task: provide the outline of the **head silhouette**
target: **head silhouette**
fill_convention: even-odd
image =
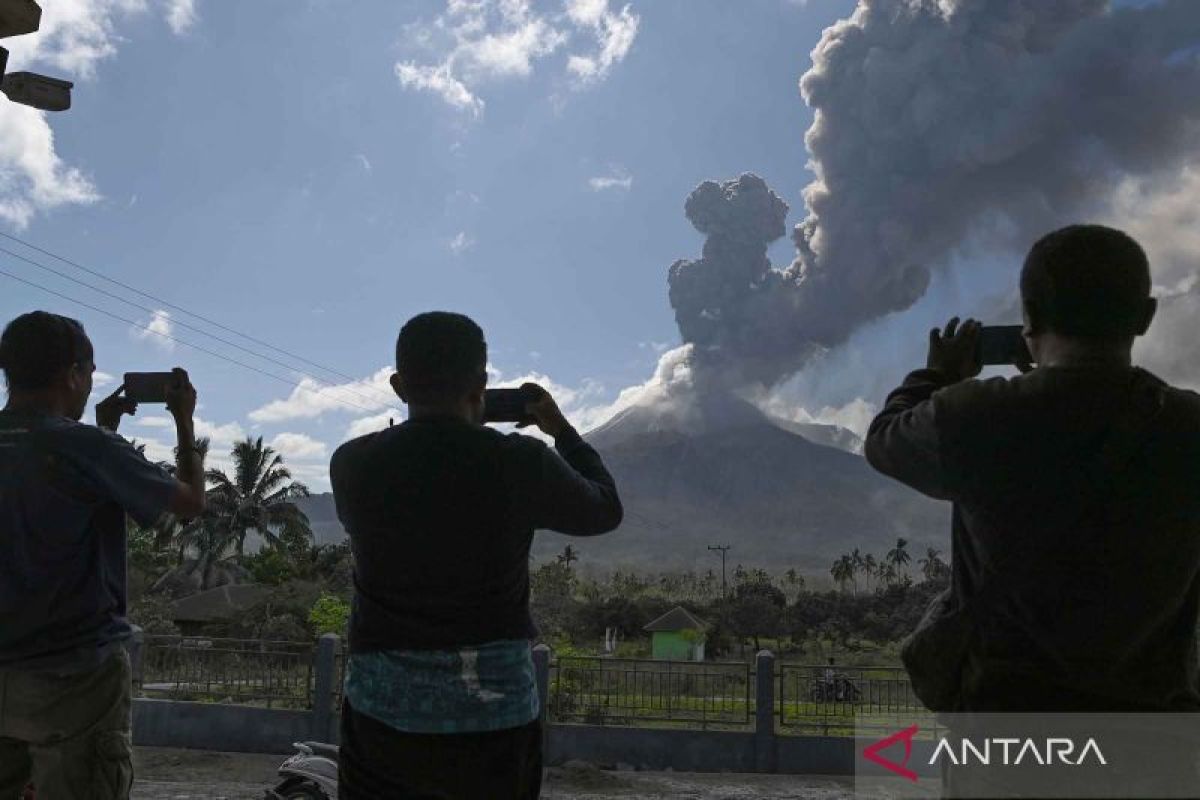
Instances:
[[[1155,311],[1148,260],[1139,244],[1122,231],[1099,225],[1073,225],[1050,233],[1035,243],[1024,262],[1020,285],[1030,335],[1051,334],[1099,345],[1131,343],[1133,338],[1146,332]]]
[[[17,317],[6,326],[0,338],[0,367],[3,371],[10,398],[9,405],[28,404],[79,420],[82,416],[92,389],[93,349],[81,323],[73,319],[43,311],[33,311]]]
[[[487,348],[482,329],[467,316],[453,312],[435,311],[420,314],[409,320],[400,331],[396,345],[396,374],[391,381],[396,392],[410,407],[410,414],[428,411],[461,413],[477,422],[482,419],[483,391],[486,385]]]

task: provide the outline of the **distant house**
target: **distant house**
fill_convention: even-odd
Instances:
[[[705,632],[708,626],[681,606],[677,606],[662,616],[645,626],[644,630],[652,634],[652,658],[657,659],[680,661],[703,661],[705,657]]]
[[[173,603],[173,619],[183,635],[199,635],[216,626],[231,622],[267,601],[272,591],[272,587],[260,584],[228,584],[182,598]]]

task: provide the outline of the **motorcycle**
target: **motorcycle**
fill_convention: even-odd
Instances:
[[[338,795],[338,765],[339,747],[330,744],[309,741],[293,743],[298,752],[287,758],[279,768],[278,772],[282,779],[278,785],[266,791],[265,800],[334,800]]]
[[[847,677],[840,675],[831,680],[825,679],[816,682],[811,686],[810,697],[813,702],[857,702],[861,697],[862,691]]]

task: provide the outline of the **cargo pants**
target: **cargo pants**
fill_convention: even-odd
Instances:
[[[30,779],[36,784],[38,798],[53,800],[124,800],[129,797],[133,780],[131,730],[132,691],[129,655],[120,647],[97,668],[85,672],[59,673],[0,669],[0,800],[17,798]]]

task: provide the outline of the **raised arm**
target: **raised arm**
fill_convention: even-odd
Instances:
[[[586,442],[564,417],[551,396],[535,384],[525,384],[525,389],[539,392],[539,399],[527,405],[527,409],[543,432],[554,438],[556,452],[542,447],[535,473],[531,496],[531,519],[534,527],[582,536],[602,534],[619,527],[623,517],[623,510],[614,480],[594,448]]]
[[[951,499],[951,476],[945,471],[934,393],[938,390],[978,374],[981,368],[977,351],[979,323],[969,319],[960,327],[958,317],[949,320],[944,332],[936,328],[930,331],[928,366],[910,373],[899,387],[890,393],[881,412],[871,423],[864,446],[864,455],[876,470],[934,498]]]

